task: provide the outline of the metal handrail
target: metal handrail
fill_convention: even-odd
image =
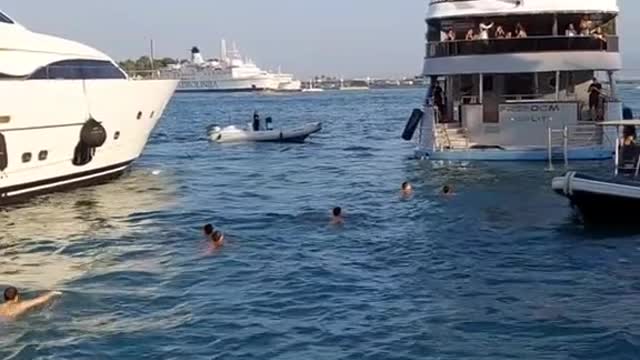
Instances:
[[[547,142],[548,160],[548,164],[547,171],[554,171],[553,160],[553,150],[554,146],[553,137],[554,134],[562,134],[563,148],[563,154],[565,169],[568,169],[569,164],[568,159],[569,155],[568,152],[569,140],[568,142],[569,135],[567,126],[565,126],[561,129],[555,129],[548,125],[547,124],[548,135]]]

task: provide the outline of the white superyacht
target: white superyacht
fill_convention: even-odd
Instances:
[[[0,108],[0,205],[37,194],[99,182],[119,176],[140,156],[152,131],[163,113],[178,84],[176,80],[133,80],[111,58],[99,51],[79,43],[30,31],[0,11],[0,97],[2,101]]]
[[[427,18],[427,40],[423,74],[433,84],[424,109],[424,117],[415,112],[403,137],[409,139],[416,134],[418,156],[436,160],[545,160],[562,158],[576,160],[607,159],[612,157],[616,134],[610,134],[599,125],[602,121],[622,119],[622,104],[617,94],[615,74],[622,66],[617,25],[619,9],[615,0],[528,0],[524,1],[478,0],[430,0]],[[594,76],[606,78],[602,84],[593,82]]]
[[[262,91],[299,91],[303,88],[301,82],[294,79],[293,75],[279,72],[275,73],[260,69],[254,62],[249,59],[244,60],[234,43],[231,49],[227,49],[226,42],[222,40],[221,45],[220,58],[205,60],[198,47],[193,47],[191,51],[191,59],[162,70],[162,77],[180,79],[177,92],[239,92]]]

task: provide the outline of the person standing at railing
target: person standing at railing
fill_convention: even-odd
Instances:
[[[466,34],[465,39],[467,41],[471,41],[476,39],[476,37],[473,29],[469,29]]]
[[[595,38],[605,43],[607,42],[606,38],[602,29],[599,25],[596,29],[591,32],[591,35]]]
[[[573,24],[574,23],[570,23],[566,30],[565,31],[565,36],[569,37],[573,37],[577,36],[577,32]]]
[[[589,99],[589,109],[592,121],[597,121],[599,117],[601,101],[602,91],[602,86],[597,79],[594,77],[591,84],[588,89]]]
[[[580,22],[580,35],[583,36],[588,36],[591,34],[591,30],[593,27],[593,23],[589,18],[587,15],[584,15]]]
[[[506,34],[502,26],[497,26],[494,36],[496,37],[494,38],[500,38],[498,39],[506,38]]]
[[[481,40],[488,40],[489,38],[489,34],[488,30],[490,30],[494,25],[493,21],[491,24],[480,23],[479,26],[480,31],[479,33],[479,37],[477,37]]]
[[[524,27],[520,24],[522,23],[517,23],[515,28],[515,32],[516,38],[525,38],[528,36],[526,31]]]
[[[444,101],[444,92],[442,88],[438,82],[436,82],[434,87],[433,88],[433,101],[434,105],[437,109],[439,114],[438,115],[441,122],[444,122],[445,116],[445,110],[446,112]]]
[[[456,34],[454,30],[452,29],[450,29],[447,33],[447,41],[455,41],[456,39]]]

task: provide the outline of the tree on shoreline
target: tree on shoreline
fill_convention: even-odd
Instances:
[[[171,58],[166,57],[159,59],[154,59],[152,68],[151,63],[151,59],[147,56],[142,56],[136,60],[130,59],[125,60],[118,63],[120,67],[126,71],[129,75],[133,75],[152,71],[160,69],[165,68],[170,65],[177,64],[178,60]]]

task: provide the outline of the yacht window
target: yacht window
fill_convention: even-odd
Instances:
[[[109,61],[91,60],[66,60],[47,65],[35,71],[28,79],[68,79],[72,80],[77,79],[125,79],[126,77],[122,71]]]
[[[0,13],[0,22],[4,23],[13,24],[15,23],[11,20],[11,19],[1,12]]]

